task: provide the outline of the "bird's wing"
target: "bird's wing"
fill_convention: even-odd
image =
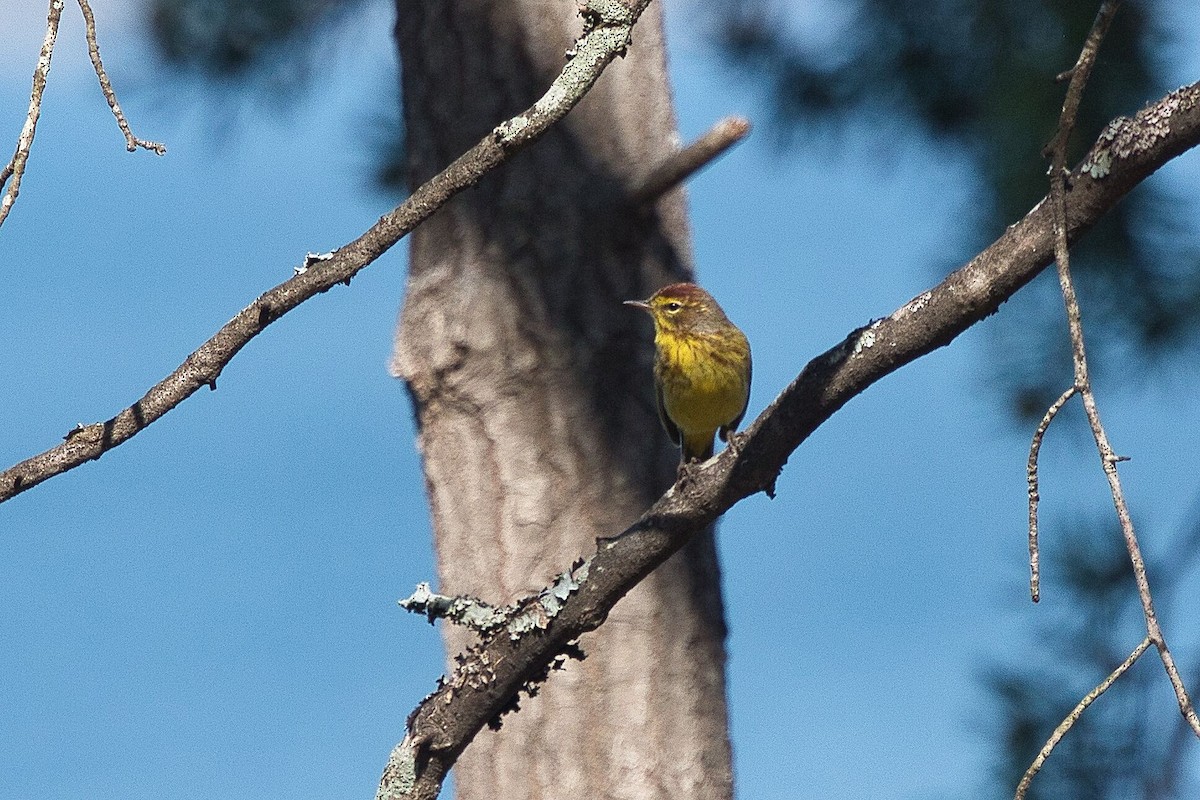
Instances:
[[[673,422],[668,415],[665,406],[663,393],[660,381],[656,383],[656,404],[659,417],[662,424],[672,442],[676,445],[680,445],[682,440],[680,430]]]
[[[748,360],[747,363],[746,380],[745,384],[746,388],[746,396],[741,410],[729,425],[722,427],[721,432],[721,440],[728,441],[728,433],[736,431],[744,417],[748,408],[749,394],[752,378],[752,362]]]

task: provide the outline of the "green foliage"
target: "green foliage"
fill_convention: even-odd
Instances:
[[[358,4],[355,0],[260,0],[251,4],[234,0],[154,0],[150,5],[151,31],[160,52],[168,63],[218,82],[242,79],[271,62],[287,58],[289,50],[303,49],[310,37],[342,12]]]

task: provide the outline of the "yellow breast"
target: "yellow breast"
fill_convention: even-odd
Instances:
[[[735,342],[722,342],[723,347],[733,346],[728,352],[717,352],[706,341],[681,338],[677,336],[655,337],[659,356],[656,368],[662,387],[664,408],[670,419],[686,434],[712,436],[718,428],[730,425],[742,412],[746,403],[749,387],[749,349],[740,333]]]

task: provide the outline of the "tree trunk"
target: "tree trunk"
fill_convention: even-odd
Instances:
[[[651,382],[651,331],[646,318],[619,304],[692,272],[684,198],[679,190],[640,210],[627,199],[632,185],[678,146],[666,72],[660,14],[653,4],[638,24],[628,57],[613,64],[586,99],[543,139],[444,208],[411,236],[410,276],[396,343],[393,372],[407,381],[414,399],[443,592],[503,603],[541,587],[594,547],[594,538],[619,533],[673,480],[678,453],[669,447],[656,419]],[[557,673],[496,731],[481,732],[457,764],[455,781],[461,800],[540,798],[730,798],[731,772],[724,690],[724,626],[714,545],[710,534],[667,563],[619,604],[602,630],[580,642],[588,657]],[[410,186],[420,184],[504,119],[534,102],[558,72],[581,23],[570,0],[397,0]],[[444,634],[451,655],[464,649],[472,637],[449,626]]]

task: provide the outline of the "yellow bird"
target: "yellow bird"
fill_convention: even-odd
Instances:
[[[661,420],[673,442],[682,447],[682,462],[708,460],[714,453],[714,434],[727,441],[746,413],[752,374],[751,352],[747,338],[727,317],[714,298],[706,291],[693,283],[677,283],[662,288],[645,301],[625,301],[629,305],[646,310],[654,320],[656,353],[654,372],[658,412]]]

